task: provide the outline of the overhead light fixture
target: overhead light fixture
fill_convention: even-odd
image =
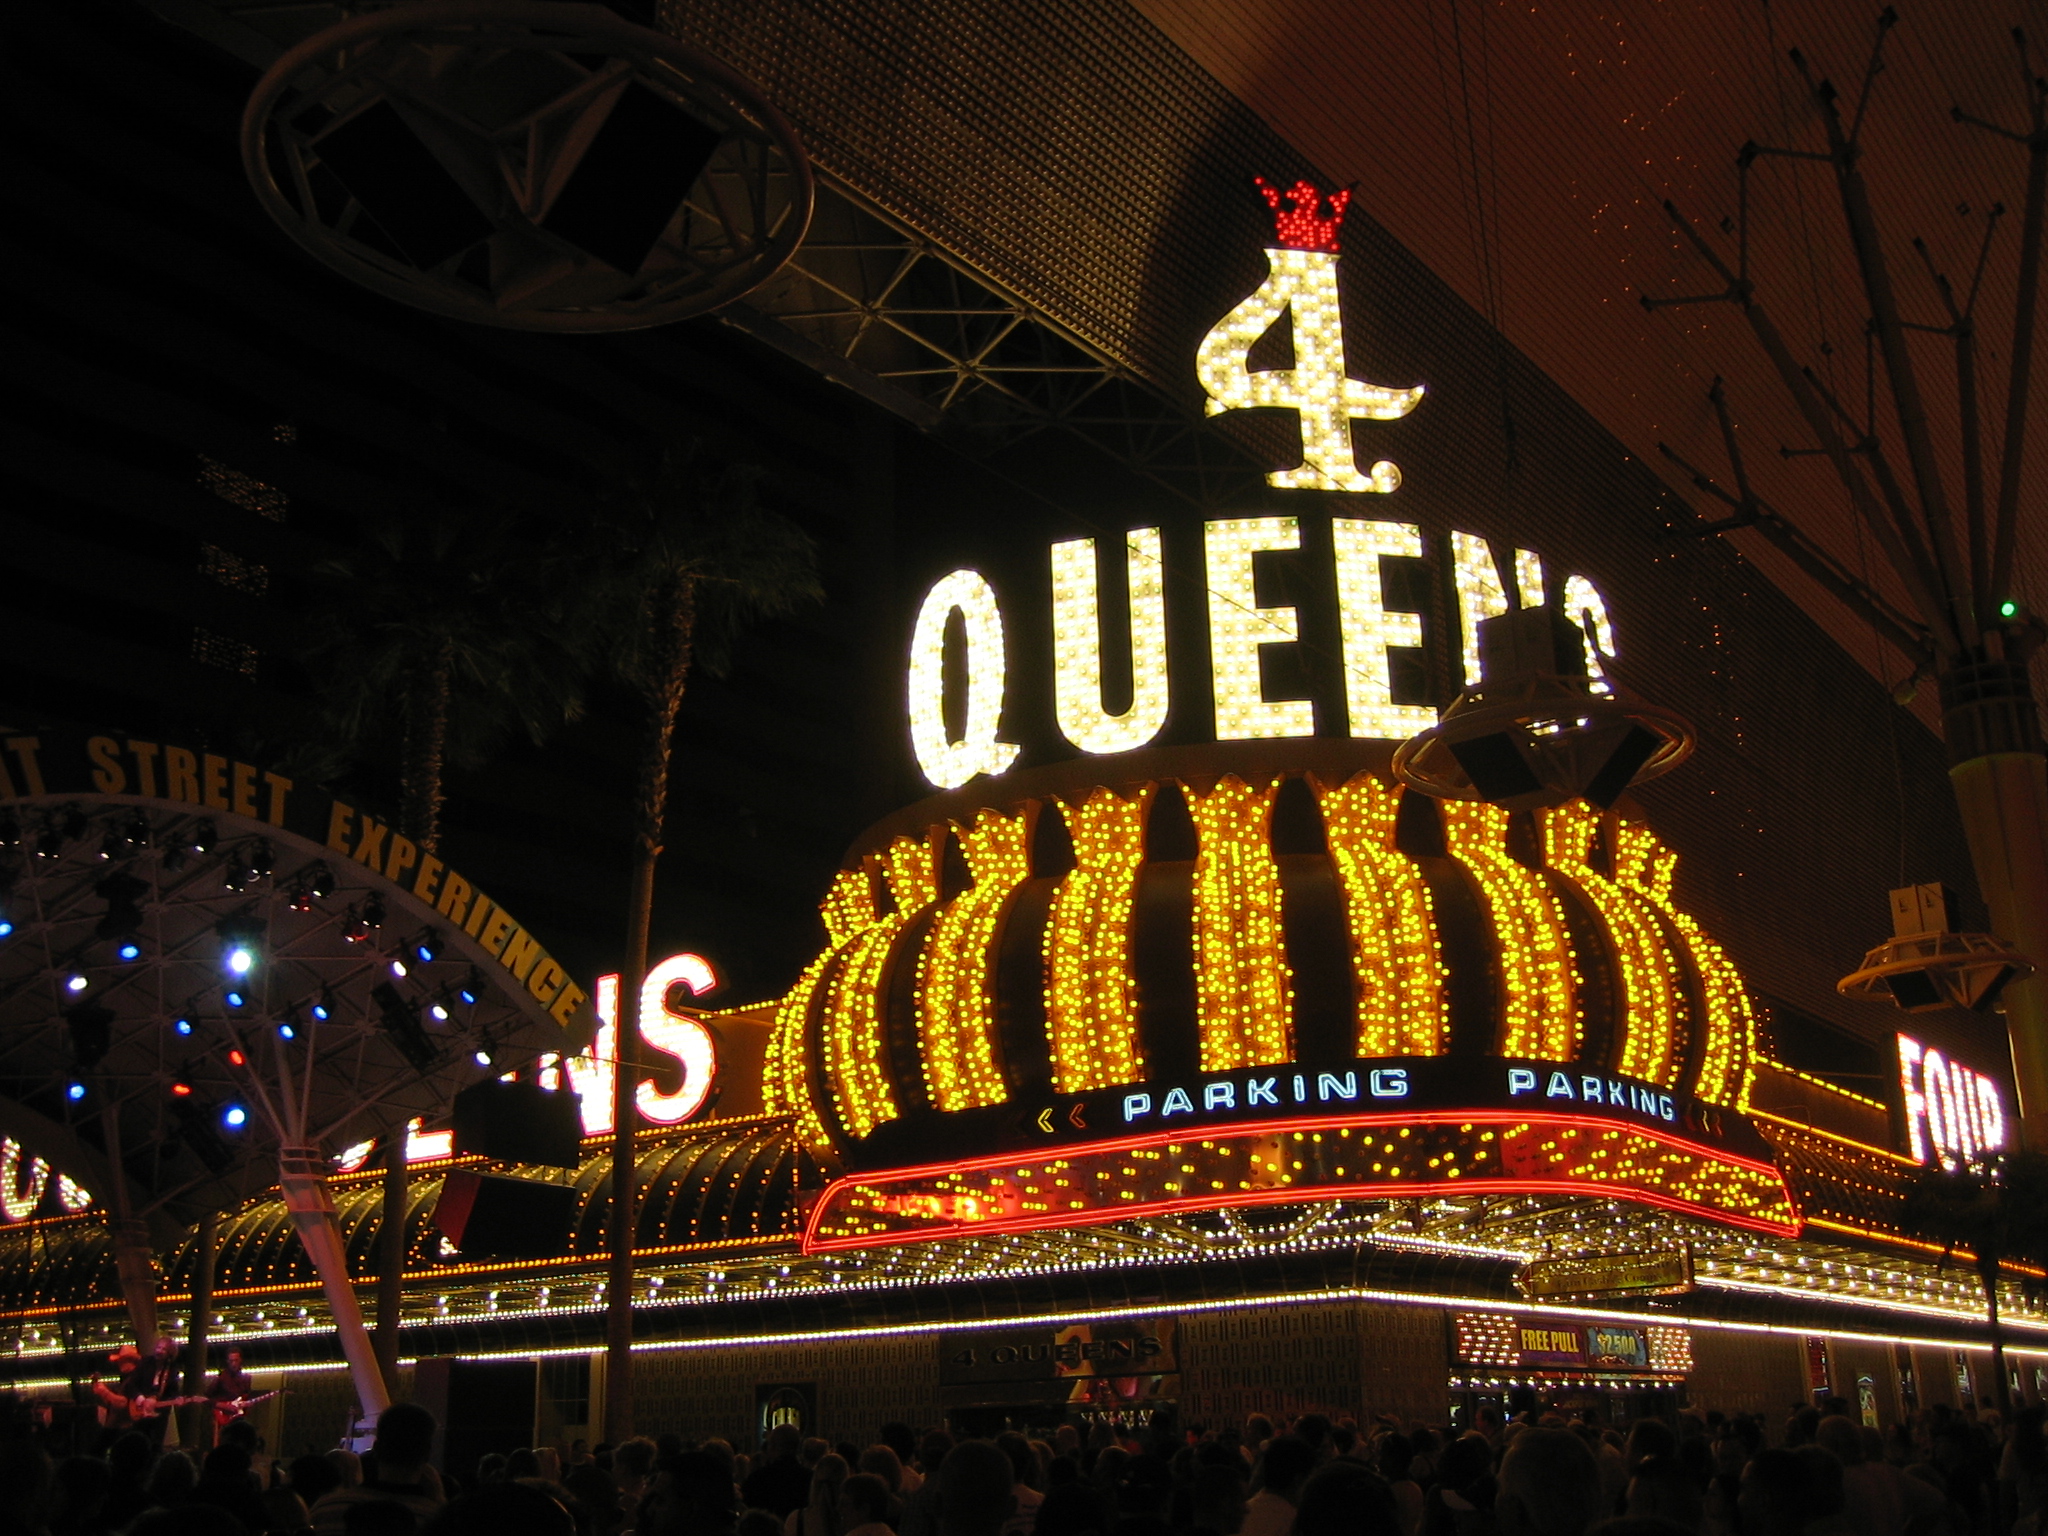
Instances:
[[[321,996],[311,1004],[309,1011],[313,1019],[320,1022],[326,1022],[332,1015],[332,1006],[331,997],[324,989]]]
[[[67,974],[64,983],[65,990],[75,995],[84,992],[90,985],[89,978],[82,972],[75,969]]]
[[[247,994],[238,988],[232,987],[226,989],[223,995],[225,1003],[229,1008],[238,1010],[247,1007]]]
[[[142,952],[140,946],[131,940],[120,945],[116,951],[117,957],[124,962],[132,962],[140,958]]]
[[[81,1101],[86,1095],[86,1087],[84,1083],[77,1081],[71,1081],[67,1087],[66,1096],[70,1101],[75,1102]]]
[[[146,814],[138,808],[123,823],[121,836],[131,849],[140,849],[150,845],[152,834],[151,824]]]
[[[172,1024],[175,1033],[182,1037],[189,1037],[194,1033],[195,1025],[190,1015],[186,1013],[181,1013],[173,1019]]]
[[[276,1032],[279,1038],[286,1041],[295,1040],[297,1031],[290,1021],[280,1021],[276,1027]]]
[[[218,837],[215,823],[209,818],[201,818],[192,824],[181,844],[193,855],[203,855],[211,851]]]
[[[1898,888],[1891,892],[1894,938],[1868,952],[1861,967],[1836,983],[1841,994],[1866,1000],[1889,1001],[1905,1012],[1923,1012],[1956,1007],[1982,1012],[1992,1009],[2008,983],[2033,974],[2036,964],[1991,934],[1954,932],[1954,895],[1944,885],[1936,883]]]
[[[1629,788],[1673,769],[1691,753],[1696,736],[1690,724],[1671,710],[1621,696],[1613,677],[1613,657],[1600,655],[1611,692],[1596,692],[1586,662],[1592,631],[1583,637],[1554,607],[1530,607],[1480,621],[1477,627],[1481,681],[1460,692],[1437,724],[1400,745],[1391,766],[1400,783],[1437,798],[1481,801],[1516,810],[1555,806],[1582,798],[1605,810]]]
[[[240,1104],[230,1104],[223,1109],[222,1117],[223,1123],[231,1129],[241,1129],[247,1122],[247,1111]]]
[[[439,955],[442,942],[440,934],[432,927],[424,930],[412,943],[412,951],[415,959],[422,964],[432,963]]]

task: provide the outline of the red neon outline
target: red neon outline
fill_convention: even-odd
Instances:
[[[1777,1165],[1727,1153],[1681,1137],[1663,1135],[1649,1128],[1581,1115],[1536,1115],[1489,1110],[1473,1112],[1445,1111],[1251,1122],[1227,1127],[1191,1127],[1074,1146],[1033,1149],[866,1175],[846,1175],[829,1185],[810,1213],[800,1248],[806,1253],[936,1239],[974,1233],[1002,1234],[1058,1226],[1085,1226],[1141,1215],[1248,1205],[1297,1203],[1310,1198],[1362,1198],[1474,1188],[1511,1193],[1585,1192],[1591,1190],[1680,1213],[1694,1214],[1773,1236],[1797,1237],[1802,1225],[1740,1215],[1654,1191],[1560,1179],[1469,1179],[1301,1186],[1254,1195],[1222,1193],[1103,1207],[1098,1211],[944,1226],[856,1238],[819,1239],[816,1229],[837,1191],[849,1184],[885,1185],[920,1178],[977,1171],[1048,1158],[1107,1154],[1203,1139],[1331,1129],[1421,1125],[1526,1123],[1533,1126],[1635,1131],[1655,1141],[1727,1165],[1773,1176],[1795,1213],[1796,1205]]]

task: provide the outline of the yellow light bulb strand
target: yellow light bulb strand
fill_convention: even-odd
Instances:
[[[1355,983],[1357,1052],[1362,1056],[1440,1054],[1448,1037],[1448,1010],[1443,996],[1447,978],[1428,888],[1414,862],[1393,847],[1397,792],[1363,772],[1335,789],[1314,783],[1323,814],[1331,854],[1346,895]]]
[[[923,1070],[931,1102],[942,1112],[1002,1103],[1009,1094],[994,1057],[995,1023],[991,979],[996,927],[1008,897],[1026,877],[1025,818],[984,810],[960,841],[975,884],[948,902],[930,926],[919,958],[916,1003]]]
[[[1144,823],[1152,792],[1149,786],[1131,801],[1097,788],[1080,805],[1058,803],[1075,851],[1076,864],[1056,888],[1045,936],[1047,1024],[1056,1092],[1074,1094],[1142,1080],[1146,1066],[1138,1041],[1134,988],[1130,976],[1131,920],[1143,850]],[[1040,814],[1055,814],[1053,805],[1046,805]]]
[[[1591,842],[1600,825],[1600,814],[1582,800],[1541,813],[1547,864],[1574,882],[1598,912],[1609,933],[1618,962],[1624,1000],[1620,1071],[1641,1080],[1673,1088],[1682,1063],[1677,1059],[1684,999],[1678,980],[1678,964],[1646,896],[1614,884],[1590,865]]]
[[[1505,1056],[1564,1061],[1576,1061],[1584,1030],[1575,995],[1578,984],[1567,927],[1554,897],[1539,876],[1506,853],[1508,811],[1489,804],[1448,801],[1441,806],[1448,850],[1474,875],[1491,921],[1500,967],[1503,995],[1499,1053]]]
[[[1195,875],[1194,935],[1201,1069],[1209,1073],[1293,1060],[1292,975],[1284,950],[1282,900],[1278,868],[1269,847],[1268,825],[1278,780],[1254,787],[1230,774],[1205,795],[1187,794],[1199,838]]]
[[[1703,1102],[1730,1105],[1742,1089],[1756,1021],[1746,987],[1733,961],[1690,915],[1678,910],[1670,900],[1677,855],[1662,845],[1647,826],[1626,819],[1617,825],[1616,883],[1640,893],[1664,913],[1680,933],[1700,978],[1706,1027],[1700,1066],[1692,1092]]]
[[[910,918],[937,900],[937,874],[933,850],[928,839],[897,837],[881,859],[894,908],[852,941],[846,960],[831,984],[825,1004],[824,1038],[827,1076],[840,1122],[857,1138],[900,1113],[883,1064],[883,985],[893,944]]]

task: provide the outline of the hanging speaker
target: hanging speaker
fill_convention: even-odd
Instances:
[[[542,1258],[567,1254],[578,1193],[573,1185],[487,1174],[470,1169],[452,1169],[446,1174],[432,1220],[464,1258]]]
[[[455,1153],[479,1155],[500,1162],[571,1168],[580,1166],[582,1129],[580,1096],[572,1091],[544,1089],[533,1083],[486,1079],[455,1095],[451,1106]]]

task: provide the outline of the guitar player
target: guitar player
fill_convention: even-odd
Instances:
[[[101,1405],[101,1421],[108,1429],[116,1431],[168,1422],[169,1415],[162,1410],[175,1406],[177,1343],[166,1335],[158,1338],[150,1354],[145,1356],[129,1345],[115,1352],[108,1362],[120,1371],[117,1387],[109,1388],[96,1378],[92,1388]]]
[[[211,1408],[216,1430],[244,1416],[252,1402],[258,1397],[253,1380],[244,1369],[242,1351],[232,1348],[227,1351],[224,1366],[205,1387],[205,1396]]]

